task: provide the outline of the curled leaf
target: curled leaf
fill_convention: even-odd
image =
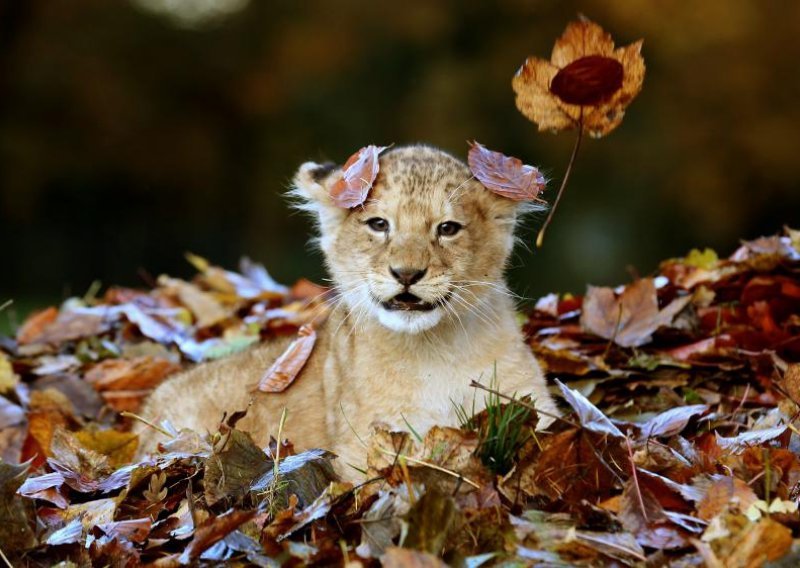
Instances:
[[[537,168],[524,164],[518,159],[488,149],[478,142],[474,142],[469,150],[468,159],[469,168],[475,177],[489,190],[504,197],[517,201],[535,201],[544,202],[539,196],[546,184],[544,177]]]
[[[306,324],[299,329],[297,338],[292,342],[284,352],[266,372],[257,386],[257,390],[263,392],[282,392],[291,385],[305,365],[312,353],[316,339],[316,332],[311,324]]]
[[[369,145],[362,148],[348,159],[342,169],[342,178],[338,180],[330,190],[330,194],[336,206],[348,209],[362,205],[366,200],[379,171],[379,154],[388,147],[382,146]]]

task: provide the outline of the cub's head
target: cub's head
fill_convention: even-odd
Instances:
[[[349,210],[337,207],[330,196],[331,187],[343,176],[340,168],[310,162],[303,165],[295,177],[293,195],[298,199],[300,208],[313,213],[318,223],[319,239],[330,272],[342,299],[355,314],[354,319],[369,317],[398,332],[419,333],[445,322],[458,326],[464,317],[492,318],[491,297],[505,290],[503,271],[514,244],[514,230],[521,204],[494,194],[478,182],[464,163],[437,149],[421,146],[410,146],[389,150],[381,155],[379,173],[365,204]]]

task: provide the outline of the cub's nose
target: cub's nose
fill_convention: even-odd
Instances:
[[[407,287],[409,287],[419,282],[424,277],[427,272],[427,269],[408,268],[394,268],[390,267],[389,271],[394,278],[400,283]]]

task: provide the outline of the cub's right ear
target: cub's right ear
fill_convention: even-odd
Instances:
[[[315,218],[324,241],[325,235],[331,233],[339,222],[347,216],[347,210],[335,205],[330,192],[332,187],[342,176],[342,171],[340,167],[332,163],[321,164],[313,162],[305,162],[295,174],[289,195],[292,199],[296,208],[309,213]]]

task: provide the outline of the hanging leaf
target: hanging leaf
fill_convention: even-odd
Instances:
[[[537,124],[540,131],[547,130],[554,132],[578,128],[595,137],[605,136],[621,123],[626,108],[642,89],[645,67],[641,52],[642,40],[621,48],[615,48],[613,38],[597,24],[583,18],[569,24],[561,37],[555,42],[550,61],[530,56],[518,71],[512,81],[517,107],[526,117]]]
[[[336,182],[329,192],[336,206],[348,209],[362,205],[366,200],[379,171],[379,156],[388,146],[382,146],[369,145],[362,148],[348,159],[342,170],[342,178]]]
[[[504,197],[517,201],[537,201],[544,203],[542,199],[538,197],[545,187],[546,183],[544,177],[537,168],[524,164],[518,159],[488,149],[478,142],[473,142],[469,151],[468,158],[469,167],[474,176],[489,190]]]

